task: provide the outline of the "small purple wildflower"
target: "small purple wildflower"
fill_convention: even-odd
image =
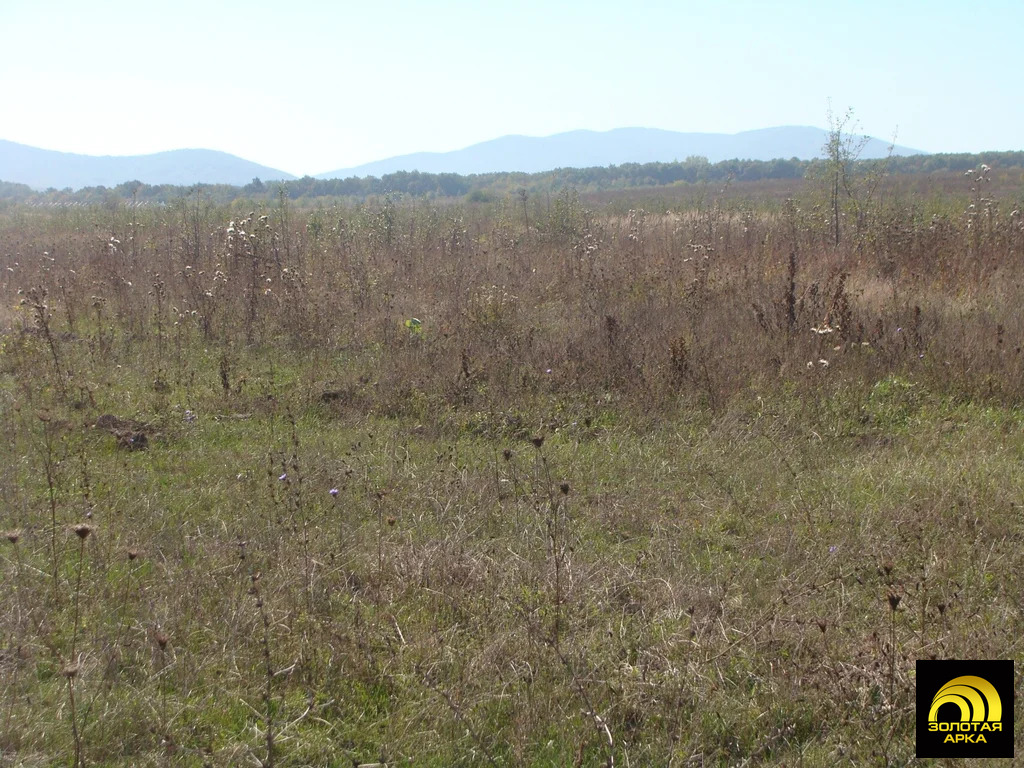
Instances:
[[[834,554],[837,550],[839,548],[835,545],[830,545],[828,550],[830,554]]]
[[[283,481],[287,480],[287,473],[283,473],[278,477],[279,481]]]
[[[339,492],[338,488],[331,488],[329,492],[331,496],[336,498],[337,497]]]

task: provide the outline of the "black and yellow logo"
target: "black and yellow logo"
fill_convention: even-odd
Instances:
[[[1013,661],[917,661],[918,694],[917,757],[1013,757]]]

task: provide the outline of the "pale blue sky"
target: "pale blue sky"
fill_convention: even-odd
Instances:
[[[579,128],[652,127],[683,131],[732,132],[781,125],[825,125],[829,97],[838,113],[851,105],[863,132],[929,151],[1024,150],[1024,100],[1021,86],[1024,55],[1024,0],[805,2],[602,2],[413,2],[219,1],[135,2],[0,0],[0,138],[47,148],[92,154],[133,154],[188,147],[220,149],[297,174],[313,174],[408,152],[450,150],[506,134],[544,135]]]

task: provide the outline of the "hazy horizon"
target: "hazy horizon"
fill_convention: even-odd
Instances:
[[[821,126],[768,126],[729,133],[699,132],[672,132],[652,126],[622,126],[602,131],[580,128],[543,136],[533,136],[525,134],[507,134],[490,138],[451,150],[437,150],[425,149],[399,155],[377,158],[361,164],[338,169],[329,168],[311,173],[297,173],[287,168],[273,168],[299,178],[304,175],[319,176],[341,170],[356,170],[365,166],[377,165],[391,160],[408,156],[443,156],[508,139],[544,139],[577,134],[593,134],[602,135],[628,131],[647,131],[702,135],[713,137],[733,137],[767,131],[811,128],[824,131],[828,129]],[[45,151],[90,158],[120,160],[186,151],[211,151],[209,147],[190,146],[169,147],[148,153],[130,154],[112,154],[94,155],[86,153],[70,152],[61,148],[47,147],[16,142],[0,135],[0,141],[6,141]],[[246,161],[263,165],[258,159],[246,157],[228,149],[212,151],[225,153]],[[885,137],[870,137],[880,141],[885,141]],[[711,162],[718,162],[717,158]]]
[[[417,171],[428,174],[542,173],[561,168],[603,168],[632,164],[680,162],[692,157],[701,157],[713,164],[729,160],[762,161],[796,158],[807,161],[822,156],[829,135],[823,128],[790,126],[759,129],[732,134],[675,132],[642,128],[624,128],[603,132],[577,130],[545,137],[504,136],[450,152],[420,152],[383,159],[358,166],[320,171],[313,178],[326,179],[381,177],[401,171]],[[284,170],[262,165],[233,154],[199,148],[183,148],[144,155],[86,155],[61,152],[0,140],[0,180],[26,184],[36,189],[114,186],[134,179],[150,185],[208,183],[244,186],[256,177],[266,181],[300,178]],[[920,154],[918,150],[872,138],[861,144],[857,155],[863,159]]]
[[[85,6],[61,0],[45,6],[16,0],[5,7],[0,64],[8,108],[0,121],[0,137],[13,142],[75,154],[125,156],[188,148],[221,150],[301,177],[416,152],[446,152],[509,135],[540,137],[576,130],[604,131],[633,126],[691,133],[737,133],[773,126],[825,126],[829,99],[837,116],[854,107],[857,132],[934,153],[1023,149],[1018,126],[1024,123],[1024,105],[1010,97],[1023,4],[1001,0],[979,8],[944,2],[907,2],[897,7],[871,0],[850,8],[793,0],[772,5],[743,1],[720,4],[647,2],[627,12],[612,2],[571,2],[552,7],[535,2],[486,5],[444,1],[428,6],[400,1],[385,8],[298,0],[284,14],[268,2],[231,0],[215,5],[186,0],[171,15],[158,8],[119,0]]]

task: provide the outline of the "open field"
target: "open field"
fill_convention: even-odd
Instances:
[[[914,760],[916,658],[1021,658],[1024,633],[1024,354],[1024,190],[1005,179],[995,195],[981,170],[959,189],[880,189],[873,199],[844,199],[838,228],[815,184],[794,182],[791,198],[743,196],[740,185],[682,202],[670,192],[647,207],[565,193],[460,207],[391,199],[331,208],[216,206],[195,196],[158,210],[123,205],[43,211],[12,206],[0,213],[0,501],[0,765],[463,765],[906,765]]]

